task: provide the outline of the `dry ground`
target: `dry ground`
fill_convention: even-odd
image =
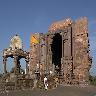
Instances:
[[[45,90],[36,89],[32,90],[21,90],[7,91],[0,91],[0,96],[96,96],[96,87],[91,86],[89,87],[90,86],[84,87],[82,87],[78,86],[80,87],[76,86],[59,86],[55,89],[52,89],[47,91]]]

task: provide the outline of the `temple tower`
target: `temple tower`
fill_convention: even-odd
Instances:
[[[89,50],[89,46],[88,29],[88,21],[86,17],[83,17],[73,21],[71,18],[67,18],[67,19],[61,21],[55,22],[50,26],[48,32],[45,34],[40,33],[34,34],[32,34],[32,36],[30,46],[30,73],[34,74],[34,70],[36,71],[38,68],[39,72],[39,73],[43,73],[47,72],[49,74],[50,72],[53,73],[59,74],[63,79],[65,83],[73,83],[84,84],[88,83],[89,71],[90,68],[92,63],[92,60],[90,56]]]

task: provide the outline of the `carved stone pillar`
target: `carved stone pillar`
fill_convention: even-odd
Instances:
[[[4,69],[4,73],[6,74],[7,73],[6,66],[7,58],[4,57],[3,59]]]
[[[54,67],[55,67],[54,64],[52,64],[52,48],[51,47],[52,45],[53,38],[55,36],[54,34],[50,34],[49,37],[48,37],[49,39],[48,39],[48,61],[49,61],[48,65],[50,65],[48,66],[49,67],[49,71],[53,71],[54,72]],[[50,67],[49,66],[50,66]]]
[[[25,59],[26,65],[26,74],[28,74],[29,70],[29,56],[28,53]]]
[[[21,70],[20,66],[21,68],[20,61],[18,58],[17,63],[17,71],[19,75],[20,73],[20,68]]]
[[[26,63],[26,73],[27,75],[29,70],[28,66],[29,62],[26,60],[25,59]]]
[[[14,62],[15,66],[14,71],[15,75],[17,72],[17,56],[14,56]]]

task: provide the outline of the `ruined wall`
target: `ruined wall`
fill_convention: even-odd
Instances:
[[[46,63],[46,58],[47,46],[46,42],[45,38],[46,40],[46,35],[42,34],[40,34],[40,69],[41,75],[42,73],[43,75],[46,70],[46,66],[47,68]]]
[[[39,33],[35,33],[37,34],[33,34],[31,35],[30,44],[30,54],[29,67],[29,73],[31,74],[35,73],[35,72],[39,67],[39,60],[40,62],[39,57],[40,57],[39,54],[40,56],[39,51],[40,48],[39,43]]]
[[[90,59],[89,54],[89,46],[88,31],[88,21],[86,17],[82,18],[81,18],[75,21],[73,28],[75,29],[73,29],[74,39],[73,39],[74,41],[73,45],[74,43],[74,52],[73,50],[74,56],[74,74],[77,81],[83,82],[87,82],[88,80],[90,65],[89,57]]]
[[[58,33],[62,36],[62,51],[61,66],[61,71],[58,73],[61,74],[61,75],[65,81],[66,83],[70,81],[71,81],[72,76],[73,72],[73,46],[72,42],[73,44],[72,39],[73,39],[72,34],[72,23],[73,21],[69,18],[67,19],[66,19],[62,21],[56,22],[51,25],[49,29],[49,34],[50,34],[49,38],[52,39],[48,42],[52,41],[51,42],[52,45],[53,38],[57,32]],[[51,52],[49,53],[52,53],[52,49]]]
[[[30,74],[34,74],[36,71],[41,72],[45,72],[43,71],[47,69],[45,68],[46,66],[45,67],[46,61],[46,46],[45,35],[44,35],[41,33],[35,33],[37,34],[33,34],[31,35],[30,44],[30,60],[29,67],[30,65],[29,70],[29,72]]]
[[[58,33],[61,36],[62,40],[62,49],[61,47],[62,52],[61,63],[61,67],[60,74],[62,74],[62,76],[66,83],[71,82],[76,82],[78,81],[80,83],[86,83],[88,80],[89,71],[91,63],[90,60],[91,60],[89,56],[89,47],[88,30],[88,21],[86,17],[82,18],[77,19],[79,20],[73,21],[69,18],[64,20],[53,23],[49,28],[48,33],[44,34],[39,33],[37,34],[32,34],[38,39],[36,40],[40,42],[38,43],[34,43],[31,39],[30,48],[30,66],[29,71],[30,69],[30,75],[33,71],[34,74],[34,69],[35,71],[38,66],[36,65],[39,65],[39,71],[41,74],[43,73],[52,71],[54,73],[56,65],[53,64],[52,58],[54,58],[51,56],[54,56],[52,52],[52,45],[54,36]]]

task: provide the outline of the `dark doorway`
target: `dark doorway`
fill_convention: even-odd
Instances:
[[[62,36],[58,33],[57,32],[53,38],[53,41],[51,46],[52,56],[52,64],[56,65],[55,66],[55,70],[60,72],[61,68],[61,64],[62,52]]]

